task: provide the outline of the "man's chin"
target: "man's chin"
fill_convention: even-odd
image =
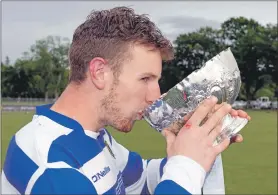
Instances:
[[[134,121],[131,123],[123,125],[121,123],[121,125],[117,127],[113,127],[116,129],[121,132],[127,133],[131,131],[134,125],[135,121]]]
[[[132,126],[131,128],[123,127],[125,128],[122,127],[120,128],[116,128],[119,132],[128,133],[132,130]]]

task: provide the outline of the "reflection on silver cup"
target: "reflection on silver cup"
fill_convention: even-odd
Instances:
[[[164,129],[170,130],[176,133],[181,129],[184,124],[183,117],[189,113],[193,112],[204,99],[213,95],[219,99],[218,103],[226,102],[232,104],[236,99],[240,90],[241,82],[240,72],[236,61],[229,47],[228,48],[212,58],[212,59],[208,61],[199,69],[193,72],[168,91],[166,95],[157,100],[149,107],[145,110],[144,119],[155,129],[160,132]],[[215,144],[219,143],[226,137],[230,137],[237,133],[247,124],[248,120],[244,118],[234,117],[227,115],[223,120],[223,125],[221,135],[216,140]]]

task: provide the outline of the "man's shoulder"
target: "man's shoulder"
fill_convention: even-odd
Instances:
[[[48,163],[63,161],[61,162],[65,162],[70,165],[70,166],[78,169],[88,162],[100,155],[101,155],[102,151],[105,146],[100,144],[99,144],[98,140],[92,138],[83,133],[77,131],[73,131],[73,132],[67,135],[61,136],[53,141],[49,149],[48,156]]]
[[[61,135],[65,134],[69,134],[72,130],[63,126],[48,118],[44,116],[40,115],[33,115],[33,117],[31,121],[30,121],[18,130],[15,135],[19,137],[19,136],[23,136],[30,135],[31,132],[32,134],[32,135],[36,137],[39,134],[47,134],[49,135],[54,134]]]
[[[37,115],[34,115],[31,121],[29,122],[20,129],[15,134],[11,139],[10,146],[15,145],[31,159],[38,165],[42,162],[46,162],[49,149],[53,141],[60,137],[64,135],[67,135],[73,131],[57,124],[46,117]]]

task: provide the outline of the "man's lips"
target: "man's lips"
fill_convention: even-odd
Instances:
[[[139,111],[137,115],[138,117],[137,118],[138,120],[142,120],[144,113],[143,111]]]

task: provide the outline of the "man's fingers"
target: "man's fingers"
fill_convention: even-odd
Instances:
[[[189,120],[193,114],[195,112],[192,112],[188,113],[188,114],[184,116],[184,120],[185,122]]]
[[[210,142],[212,143],[216,140],[217,136],[221,133],[222,128],[222,124],[219,124],[210,132],[209,137]]]
[[[168,130],[163,130],[163,132],[162,133],[166,140],[167,146],[168,147],[170,147],[175,140],[176,136],[174,133]]]
[[[231,105],[230,105],[226,103],[222,105],[222,107],[217,110],[218,111],[214,113],[206,122],[203,126],[204,132],[205,133],[209,133],[211,130],[212,129],[216,127],[216,125],[218,125],[221,120],[222,122],[223,117],[228,114],[231,110],[232,109]]]
[[[231,116],[235,117],[239,115],[237,111],[233,109],[232,109],[230,113],[231,115]]]
[[[214,113],[216,111],[223,106],[224,102],[220,103],[222,104],[216,104],[214,108]]]
[[[191,117],[187,122],[194,126],[199,126],[200,124],[212,109],[215,105],[217,102],[217,98],[215,97],[210,97],[212,98],[205,99],[197,108],[194,112]]]
[[[228,138],[225,139],[220,143],[217,145],[213,147],[215,148],[213,148],[217,155],[221,153],[229,147],[230,143],[230,139]]]
[[[239,117],[246,118],[248,117],[248,114],[245,112],[241,110],[238,110],[237,112]]]
[[[236,135],[232,137],[231,138],[231,144],[234,143],[238,143],[243,142],[243,136],[239,134]]]
[[[164,98],[167,94],[168,93],[163,93],[160,97],[160,98]]]

